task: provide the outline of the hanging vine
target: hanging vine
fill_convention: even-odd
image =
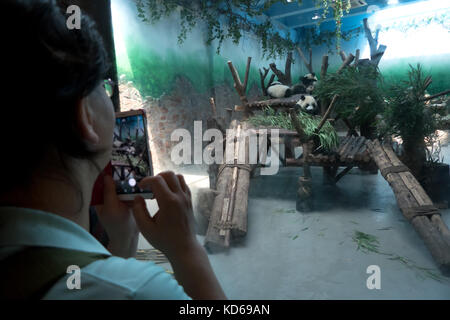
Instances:
[[[199,23],[205,24],[207,38],[206,43],[210,46],[215,40],[217,44],[216,51],[219,55],[224,40],[230,39],[237,45],[245,32],[253,33],[261,42],[263,54],[269,58],[274,58],[284,56],[295,48],[295,44],[291,39],[290,34],[284,35],[280,34],[269,18],[263,14],[267,10],[274,4],[279,2],[287,4],[289,0],[219,0],[215,1],[203,0],[134,0],[136,5],[138,16],[143,21],[149,23],[157,23],[161,18],[169,16],[174,12],[179,11],[181,29],[177,39],[180,44],[187,40],[187,34]],[[300,5],[303,0],[295,0]]]
[[[322,19],[326,19],[329,13],[331,7],[333,10],[333,18],[336,23],[336,49],[340,52],[340,44],[342,37],[342,19],[345,13],[349,14],[351,7],[351,0],[316,0],[316,6],[320,7],[321,5],[323,8]]]

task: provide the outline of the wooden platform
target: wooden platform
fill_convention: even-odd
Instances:
[[[264,107],[281,108],[291,108],[295,106],[296,104],[300,99],[301,94],[297,94],[292,96],[288,98],[270,99],[266,100],[256,101],[247,103],[246,106],[251,109],[259,109]],[[305,95],[307,94],[302,94]]]
[[[319,153],[311,154],[308,158],[308,164],[315,166],[332,166],[336,165],[341,166],[347,166],[352,165],[357,166],[361,164],[365,165],[372,161],[371,157],[366,144],[366,138],[350,136],[351,137],[342,137],[336,150],[331,151],[326,154]],[[300,144],[296,138],[298,138],[298,132],[284,129],[278,129],[279,130],[280,143],[284,143],[287,141],[286,137],[291,140],[292,146],[299,146]],[[286,166],[302,166],[304,162],[304,158],[303,157],[299,159],[290,158],[286,159]],[[262,130],[267,130],[268,134],[270,134],[270,129],[276,129],[278,128],[259,128],[256,130],[257,134],[262,133]]]

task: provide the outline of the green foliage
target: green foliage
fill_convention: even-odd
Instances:
[[[281,2],[288,3],[288,0],[221,0],[217,1],[199,0],[135,0],[139,18],[145,22],[154,23],[178,10],[180,13],[180,25],[181,29],[178,39],[179,43],[183,43],[186,39],[189,32],[200,22],[206,27],[206,31],[207,37],[206,42],[209,46],[214,40],[218,42],[216,51],[219,55],[223,41],[230,39],[237,44],[242,37],[244,32],[249,32],[255,35],[260,39],[263,51],[263,55],[269,57],[285,56],[285,54],[295,48],[295,44],[290,40],[290,36],[284,37],[278,32],[269,18],[265,18],[261,23],[256,18],[261,17],[263,13],[275,3]],[[302,0],[296,0],[301,5]]]
[[[322,6],[324,9],[322,16],[323,19],[326,19],[328,14],[331,6],[333,9],[333,18],[336,23],[336,33],[335,31],[336,39],[336,49],[340,52],[340,42],[342,35],[341,29],[342,27],[342,20],[344,13],[349,13],[351,8],[351,0],[316,0],[316,6],[318,7]]]
[[[352,239],[357,245],[357,249],[367,254],[374,253],[386,256],[388,260],[397,261],[401,263],[408,268],[416,272],[417,276],[423,279],[432,279],[439,282],[445,283],[449,283],[449,280],[439,274],[436,270],[429,268],[422,267],[418,265],[412,260],[393,253],[387,253],[380,250],[380,243],[375,235],[368,234],[354,229],[354,233]]]
[[[402,137],[403,141],[408,144],[422,143],[424,139],[433,135],[436,129],[436,122],[432,113],[426,111],[425,104],[422,100],[425,93],[425,84],[426,80],[421,65],[418,63],[416,68],[410,65],[409,77],[407,81],[403,81],[389,88],[387,102],[388,107],[385,110],[386,128],[387,133],[396,135]]]
[[[379,85],[382,80],[378,69],[374,67],[367,67],[361,68],[349,67],[344,69],[341,73],[333,73],[327,74],[324,78],[320,80],[314,91],[314,93],[320,101],[331,101],[335,94],[339,96],[336,102],[335,110],[338,115],[343,118],[347,118],[352,120],[353,124],[360,125],[373,120],[377,114],[383,110],[383,96],[381,91]]]
[[[333,126],[327,121],[318,134],[314,133],[321,120],[321,117],[313,116],[301,111],[298,112],[298,117],[303,129],[307,135],[318,135],[320,142],[322,148],[329,151],[334,149],[338,144],[338,136]],[[249,118],[250,123],[256,126],[260,126],[280,128],[290,130],[295,130],[290,117],[288,113],[284,112],[277,113],[273,108],[268,107],[264,109],[264,113],[260,115],[256,115]]]

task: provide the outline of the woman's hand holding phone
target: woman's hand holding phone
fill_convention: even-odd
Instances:
[[[137,224],[144,237],[156,248],[160,250],[170,258],[184,252],[194,246],[198,246],[198,242],[195,237],[194,224],[194,219],[192,206],[191,193],[182,175],[176,175],[172,172],[163,172],[156,176],[144,178],[139,184],[139,188],[151,188],[158,204],[159,210],[152,219],[147,209],[143,198],[137,195],[134,201],[133,210]]]
[[[195,235],[191,193],[182,175],[176,175],[172,172],[163,172],[156,176],[144,178],[138,185],[142,188],[150,187],[160,208],[153,218],[149,214],[144,199],[138,195],[134,200],[133,211],[136,222],[143,236],[156,248],[162,251],[169,259],[173,268],[176,278],[188,295],[194,299],[227,299],[212,269],[206,252],[197,240]]]

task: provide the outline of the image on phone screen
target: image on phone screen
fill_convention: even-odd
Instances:
[[[143,110],[134,110],[136,111],[121,112],[116,114],[112,155],[112,175],[116,185],[116,190],[119,197],[124,200],[132,200],[137,193],[145,198],[152,198],[152,191],[139,188],[138,184],[143,178],[153,175],[152,163],[147,130],[146,118]]]

